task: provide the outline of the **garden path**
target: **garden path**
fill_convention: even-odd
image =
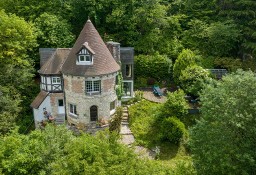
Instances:
[[[131,146],[135,141],[135,139],[132,132],[129,127],[128,117],[129,118],[128,108],[126,107],[127,106],[123,107],[123,115],[122,119],[120,133],[122,138],[120,142],[126,145]],[[141,146],[135,146],[134,149],[135,153],[139,154],[140,157],[146,157],[150,159],[154,159],[156,154],[155,153],[155,152]]]
[[[123,115],[121,124],[121,128],[120,133],[122,137],[122,141],[121,142],[126,145],[130,145],[135,142],[135,141],[134,137],[129,127],[128,116],[129,118],[128,109],[125,105],[125,107],[123,107]]]

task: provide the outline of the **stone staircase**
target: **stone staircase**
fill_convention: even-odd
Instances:
[[[56,118],[55,119],[55,124],[58,125],[65,124],[65,114],[58,114]]]
[[[127,106],[123,107],[123,115],[121,123],[121,127],[120,134],[122,137],[122,143],[127,144],[125,145],[129,145],[132,144],[135,140],[131,130],[130,131],[129,124],[129,115]]]

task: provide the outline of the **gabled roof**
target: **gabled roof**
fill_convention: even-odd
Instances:
[[[90,53],[94,55],[96,53],[89,47],[88,42],[85,42],[82,46],[82,48],[80,50],[83,48],[86,48]]]
[[[34,100],[31,104],[30,106],[35,109],[38,109],[41,104],[47,96],[49,93],[50,92],[41,91]]]
[[[66,48],[59,48],[54,52],[53,52],[49,59],[48,59],[38,72],[41,74],[61,74],[61,70],[62,66],[71,50],[72,49]]]
[[[90,20],[88,20],[76,41],[62,68],[62,73],[67,74],[78,76],[86,76],[84,77],[92,76],[96,76],[108,74],[116,72],[120,69],[120,67],[116,62],[97,31]],[[77,55],[77,54],[85,44],[87,42],[89,47],[85,46],[91,53],[92,51],[96,54],[93,55],[93,64],[91,65],[76,65]]]

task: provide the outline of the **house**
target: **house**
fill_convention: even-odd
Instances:
[[[40,92],[31,104],[33,109],[34,121],[37,128],[44,120],[54,120],[58,124],[62,124],[66,121],[71,125],[90,127],[94,126],[97,121],[101,119],[108,120],[115,112],[115,108],[120,104],[116,92],[117,75],[121,72],[123,76],[123,85],[124,93],[122,99],[128,99],[133,97],[134,61],[134,49],[131,47],[120,47],[119,43],[111,41],[105,44],[99,34],[90,20],[88,20],[85,25],[72,48],[42,48],[39,50],[40,54],[40,63],[41,67],[38,72],[41,78],[40,87]]]

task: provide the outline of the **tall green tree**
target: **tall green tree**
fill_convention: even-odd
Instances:
[[[192,51],[189,49],[184,49],[179,55],[174,64],[173,69],[173,76],[174,80],[177,84],[181,83],[179,82],[179,78],[181,75],[182,70],[184,70],[189,66],[195,65],[196,64],[196,60],[198,56]]]
[[[27,88],[31,85],[33,74],[33,61],[28,57],[28,53],[37,45],[36,40],[36,35],[34,26],[30,23],[28,23],[23,19],[11,14],[6,14],[2,9],[0,12],[0,70],[0,82],[2,94],[0,98],[1,104],[6,106],[0,106],[1,112],[1,121],[8,124],[13,127],[14,121],[17,117],[19,112],[21,109],[20,102],[26,100],[27,92],[28,94]],[[4,133],[8,130],[4,129]],[[18,107],[14,109],[13,107]],[[13,102],[13,105],[10,103]]]
[[[240,35],[240,29],[237,29],[237,25],[232,21],[218,22],[213,22],[209,25],[203,21],[198,20],[196,19],[197,20],[192,20],[188,23],[189,29],[184,31],[182,40],[184,45],[195,50],[199,50],[203,55],[215,56],[216,57],[233,56],[237,56],[237,50],[239,46],[241,33]]]
[[[179,81],[181,84],[181,86],[184,90],[187,93],[194,96],[199,96],[200,91],[204,88],[206,82],[209,77],[209,72],[205,69],[200,66],[196,65],[192,65],[194,66],[189,66],[184,70],[181,71],[181,76],[179,77]]]
[[[39,17],[35,19],[35,26],[37,27],[38,31],[38,44],[42,47],[48,47],[59,48],[72,47],[74,41],[74,37],[71,31],[71,25],[65,20],[55,15],[53,15],[46,13],[42,13]]]
[[[244,58],[253,56],[255,59],[256,53],[256,34],[255,30],[256,26],[256,15],[255,11],[256,7],[256,2],[253,0],[239,0],[235,1],[229,0],[224,0],[226,1],[221,1],[217,4],[220,10],[219,14],[222,15],[225,20],[230,19],[232,19],[237,25],[238,29],[241,30],[242,36],[241,47],[239,48],[239,52],[243,59]]]
[[[42,1],[32,0],[26,1],[28,0],[1,0],[0,3],[0,9],[3,9],[8,13],[16,14],[17,16],[22,17],[26,20],[29,21],[33,21],[37,18],[42,14],[44,13],[48,13],[53,14],[62,18],[68,20],[71,18],[71,0],[46,0]]]
[[[22,135],[14,131],[8,135],[0,138],[0,173],[8,175],[17,174],[60,174],[64,175],[73,174],[86,174],[90,175],[97,174],[111,174],[115,175],[126,174],[136,174],[140,175],[149,174],[166,174],[171,173],[172,170],[155,161],[150,161],[147,159],[141,159],[134,153],[132,149],[128,149],[125,145],[120,144],[118,140],[120,138],[115,134],[111,134],[107,132],[101,132],[94,136],[87,134],[83,134],[76,136],[64,126],[56,126],[48,125],[42,130],[36,130],[27,135]]]
[[[254,139],[256,131],[256,105],[255,101],[256,97],[256,82],[255,73],[250,71],[246,72],[239,70],[237,72],[223,77],[222,81],[215,82],[207,86],[207,87],[201,94],[200,98],[202,105],[201,109],[202,115],[201,119],[198,122],[192,129],[190,135],[190,144],[194,163],[198,173],[201,174],[253,174],[256,170],[256,153],[255,148],[256,144],[256,140]]]

